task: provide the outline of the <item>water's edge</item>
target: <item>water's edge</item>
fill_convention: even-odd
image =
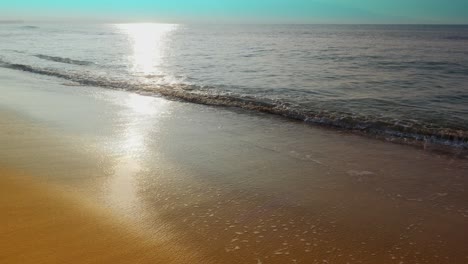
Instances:
[[[13,63],[0,60],[0,67],[37,74],[51,76],[71,81],[81,85],[95,86],[110,89],[123,90],[149,96],[163,96],[170,99],[184,101],[199,104],[222,107],[234,107],[248,110],[277,115],[290,119],[304,122],[310,124],[348,131],[353,133],[372,137],[392,142],[417,146],[433,150],[445,152],[462,156],[468,155],[468,131],[447,129],[433,129],[422,127],[417,127],[371,120],[356,117],[342,116],[325,112],[299,111],[288,107],[286,103],[278,101],[259,101],[259,99],[225,94],[199,93],[192,85],[162,86],[136,84],[115,80],[90,78],[80,75]]]

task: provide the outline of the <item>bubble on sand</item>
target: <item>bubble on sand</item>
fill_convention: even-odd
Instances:
[[[230,252],[235,251],[240,249],[240,247],[238,246],[234,246],[236,247],[226,247],[225,250],[226,252]]]
[[[348,172],[347,170],[347,174],[351,176],[365,176],[374,175],[374,173],[369,171],[361,171],[353,170],[349,170]]]

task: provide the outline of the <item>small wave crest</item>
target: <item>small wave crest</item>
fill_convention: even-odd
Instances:
[[[468,36],[459,36],[453,35],[455,36],[449,36],[444,39],[451,40],[457,40],[461,41],[464,40],[468,40]]]
[[[38,68],[27,65],[10,63],[0,60],[0,67],[7,68],[66,79],[82,85],[95,86],[112,89],[126,90],[146,95],[159,95],[174,99],[200,104],[215,106],[234,107],[282,116],[286,118],[303,121],[307,123],[340,129],[378,137],[391,141],[415,145],[423,145],[432,144],[460,149],[464,152],[468,149],[468,131],[446,128],[432,128],[417,124],[409,124],[402,122],[384,121],[367,117],[359,117],[321,111],[313,111],[309,109],[297,109],[284,102],[229,94],[220,94],[201,92],[202,87],[194,87],[194,85],[181,84],[173,85],[163,85],[159,86],[125,81],[111,80],[101,77],[92,77],[74,73]]]
[[[56,56],[51,56],[40,54],[38,54],[33,56],[45,60],[57,62],[62,63],[77,65],[85,66],[94,64],[93,63],[93,62],[86,61],[60,57]]]
[[[36,26],[27,25],[25,26],[21,26],[21,28],[26,29],[37,29],[40,27]]]

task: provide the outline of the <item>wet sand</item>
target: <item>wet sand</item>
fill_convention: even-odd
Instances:
[[[136,263],[125,258],[145,247],[144,254],[134,254],[143,261],[156,255],[155,262],[161,257],[163,263],[305,263],[467,263],[468,227],[468,160],[325,129],[317,128],[267,115],[261,115],[230,109],[213,108],[91,87],[76,86],[53,79],[6,70],[0,70],[0,121],[0,167],[16,171],[7,178],[2,174],[2,188],[19,191],[2,195],[1,210],[9,212],[8,223],[22,223],[19,214],[29,214],[27,226],[31,226],[31,232],[19,231],[14,240],[24,245],[16,251],[0,249],[0,264],[6,259],[17,260],[23,254],[38,258],[51,252],[47,240],[64,246],[78,237],[87,237],[89,230],[99,230],[118,248],[129,248],[121,259],[122,263]],[[78,256],[64,249],[55,254],[82,264],[96,256],[115,258],[113,247],[100,247],[98,240],[95,248],[84,248]],[[9,195],[19,195],[23,204],[42,201],[33,211],[22,205],[8,207]],[[56,226],[52,215],[43,214],[49,208],[64,215]],[[39,236],[38,243],[45,246],[36,249],[28,240]],[[56,195],[56,190],[66,190],[72,197]],[[74,224],[72,215],[83,216]],[[115,263],[104,259],[96,263]],[[70,228],[82,224],[84,229]],[[45,193],[47,198],[35,199]]]
[[[62,188],[56,189],[46,185],[36,183],[34,179],[24,174],[3,168],[0,168],[0,210],[2,214],[0,221],[0,263],[186,263],[197,258],[193,255],[190,260],[181,258],[173,249],[166,248],[162,242],[158,243],[135,234],[127,228],[125,223],[121,223],[111,214],[86,201],[84,197],[76,196],[66,192]]]

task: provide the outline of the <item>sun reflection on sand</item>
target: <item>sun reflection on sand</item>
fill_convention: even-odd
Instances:
[[[170,33],[174,31],[179,27],[175,24],[140,23],[135,24],[121,24],[115,25],[127,35],[132,44],[133,53],[132,58],[133,71],[138,74],[148,75],[159,74],[157,67],[162,63],[162,59],[168,42]]]
[[[136,215],[140,210],[140,203],[137,196],[137,188],[136,186],[137,182],[135,178],[140,170],[140,165],[132,160],[128,160],[126,161],[121,161],[114,167],[114,171],[112,179],[108,183],[108,194],[109,202],[114,206],[120,208],[125,211],[126,215]]]
[[[122,123],[122,131],[120,143],[118,147],[118,152],[128,155],[141,155],[142,153],[146,153],[147,149],[145,142],[145,138],[151,133],[153,133],[158,130],[161,118],[167,114],[169,102],[158,98],[151,97],[134,94],[130,94],[124,99],[124,104],[127,108],[128,111],[123,111],[121,115]]]
[[[140,180],[140,174],[148,168],[141,161],[141,157],[146,155],[151,152],[148,145],[148,138],[151,138],[159,129],[161,119],[167,114],[169,102],[158,98],[144,96],[136,94],[126,94],[125,97],[119,97],[119,103],[125,106],[119,114],[119,131],[117,142],[112,149],[113,153],[119,156],[118,162],[113,165],[111,174],[106,183],[106,187],[105,198],[111,207],[116,207],[128,217],[133,218],[143,214],[144,210],[144,206],[142,201],[138,194]]]
[[[165,104],[166,106],[166,101],[156,99],[156,98],[134,94],[129,94],[125,101],[125,105],[135,112],[135,114],[151,115],[155,115],[159,113],[164,112]]]

